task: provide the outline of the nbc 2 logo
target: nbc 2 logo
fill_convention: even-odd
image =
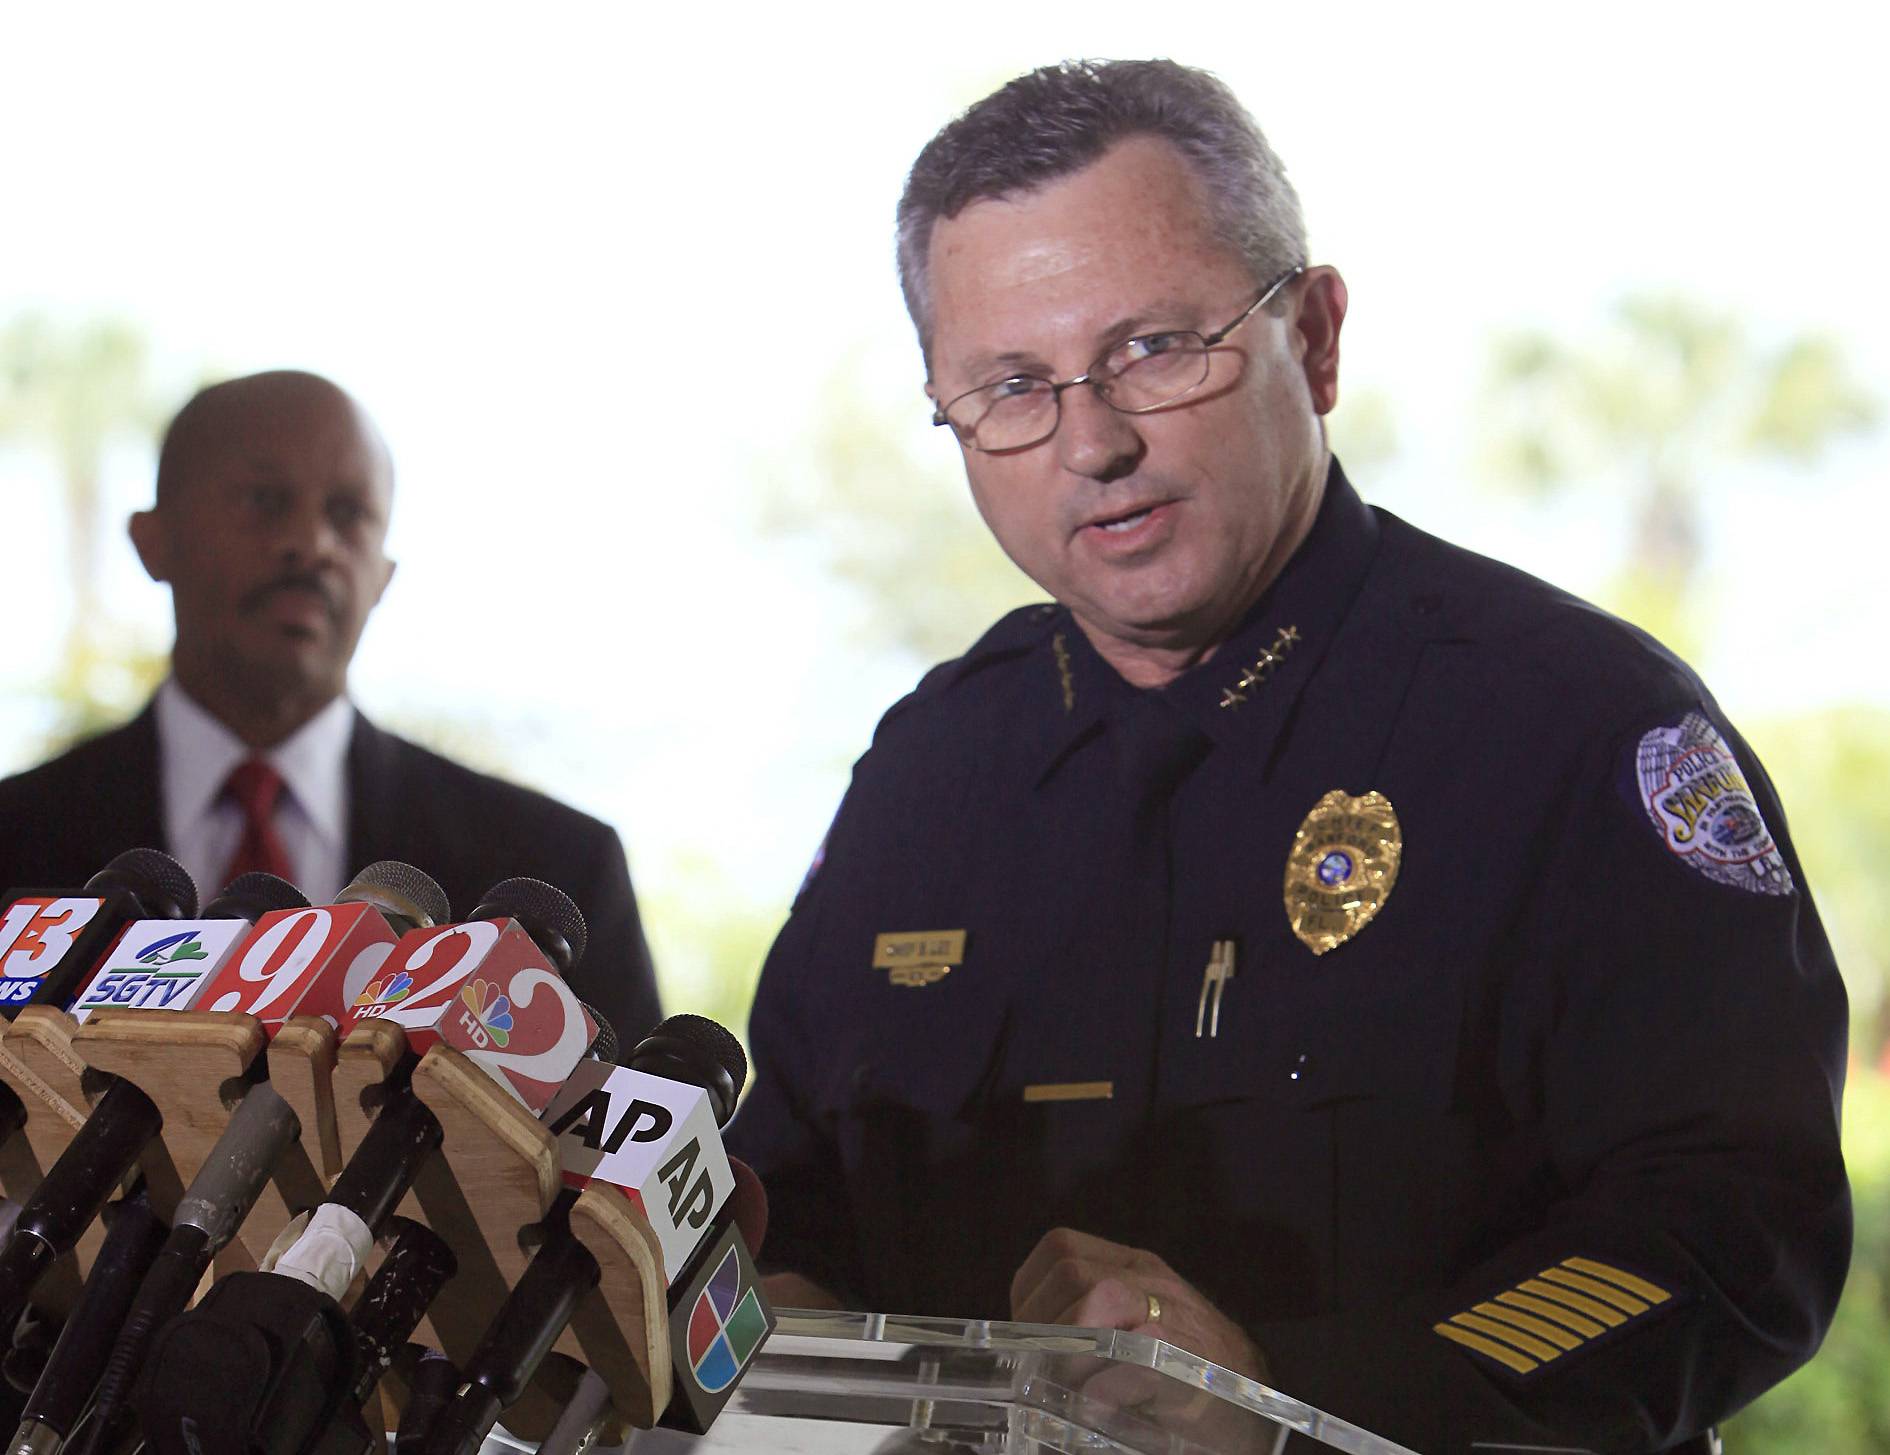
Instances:
[[[368,984],[354,1002],[353,1007],[363,1018],[382,1015],[408,996],[413,986],[413,978],[404,971],[399,971],[388,978]]]
[[[476,1047],[482,1050],[490,1046],[504,1047],[508,1044],[514,1023],[510,1010],[510,1001],[497,985],[483,979],[474,979],[462,988],[456,1008],[460,1027]]]

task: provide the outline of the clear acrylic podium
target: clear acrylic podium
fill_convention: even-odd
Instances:
[[[937,1318],[782,1310],[776,1331],[757,1353],[734,1396],[706,1437],[657,1430],[637,1433],[625,1448],[633,1455],[707,1455],[765,1451],[775,1455],[1040,1455],[1274,1455],[1295,1432],[1317,1447],[1363,1455],[1413,1455],[1403,1447],[1151,1337],[1116,1332]],[[530,1449],[494,1441],[487,1451]]]

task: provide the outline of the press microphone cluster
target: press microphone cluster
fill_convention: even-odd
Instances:
[[[119,856],[85,887],[99,897],[14,894],[7,918],[21,926],[14,942],[38,934],[28,951],[43,954],[50,935],[18,909],[36,905],[39,918],[78,917],[85,931],[69,936],[59,961],[43,964],[31,1004],[68,1005],[76,1020],[130,1001],[145,1009],[187,1009],[208,1001],[246,1001],[250,1012],[273,1001],[285,1016],[317,988],[339,997],[334,982],[352,967],[353,936],[304,933],[290,946],[285,924],[325,930],[338,911],[360,926],[371,915],[390,950],[399,933],[447,916],[445,897],[425,874],[392,862],[368,866],[343,892],[336,907],[315,911],[290,884],[268,875],[241,875],[194,921],[197,893],[186,872],[158,850],[135,850]],[[109,1450],[122,1434],[124,1399],[153,1331],[187,1302],[217,1251],[227,1244],[260,1193],[280,1155],[302,1132],[296,1113],[265,1081],[250,1087],[177,1208],[170,1231],[119,1317],[90,1325],[92,1336],[53,1354],[29,1403],[14,1448],[55,1450],[68,1434],[73,1389],[98,1392],[83,1442],[96,1450]],[[60,1254],[70,1250],[162,1124],[149,1095],[126,1080],[114,1079],[67,1148],[23,1205],[0,1255],[0,1315],[8,1328],[35,1284]],[[87,940],[100,925],[114,928],[114,940]],[[151,995],[152,968],[168,983]],[[114,1271],[127,1262],[100,1257]]]
[[[166,1015],[130,1026],[130,1013],[216,1010],[270,1036],[296,1018],[304,1044],[317,1017],[337,1040],[375,1021],[374,1045],[405,1049],[363,1105],[377,1110],[345,1162],[336,1158],[333,1112],[305,1084],[294,1105],[268,1079],[269,1053],[222,1093],[241,1092],[224,1130],[173,1206],[138,1189],[139,1156],[165,1133],[159,1104],[129,1078],[146,1063],[104,1057],[123,1079],[87,1070],[84,1094],[94,1107],[0,1239],[0,1319],[19,1311],[38,1279],[105,1208],[106,1235],[90,1277],[28,1403],[9,1455],[115,1455],[139,1440],[157,1455],[214,1450],[350,1455],[373,1448],[363,1410],[462,1261],[441,1230],[396,1214],[421,1174],[437,1163],[457,1187],[440,1096],[503,1144],[557,1146],[567,1190],[537,1225],[508,1230],[539,1244],[475,1345],[460,1293],[447,1347],[473,1350],[462,1373],[442,1357],[423,1361],[411,1375],[402,1451],[475,1451],[502,1411],[519,1399],[578,1308],[600,1283],[601,1228],[610,1230],[613,1301],[648,1255],[619,1212],[574,1228],[570,1209],[582,1188],[635,1207],[647,1222],[669,1295],[672,1397],[664,1423],[705,1430],[772,1323],[751,1260],[766,1220],[760,1185],[720,1144],[747,1069],[735,1038],[702,1017],[673,1017],[635,1045],[622,1068],[580,1057],[615,1051],[615,1034],[573,996],[565,979],[586,948],[583,918],[558,890],[530,879],[498,883],[461,924],[426,875],[390,861],[362,871],[333,905],[312,906],[283,881],[245,875],[198,913],[188,874],[152,850],[117,859],[76,894],[22,891],[0,902],[0,968],[26,956],[37,988],[21,1000],[101,1023],[77,1031],[73,1051],[134,1042]],[[184,1312],[291,1150],[306,1146],[336,1175],[310,1198],[273,1198],[262,1232],[242,1231],[242,1246],[257,1256],[288,1214],[301,1212],[253,1273],[225,1272]],[[566,1411],[558,1439],[575,1440],[592,1418],[610,1418],[617,1374],[585,1381],[587,1404]],[[50,1092],[11,1076],[26,1098],[0,1098],[0,1134]],[[327,1142],[302,1120],[320,1116]]]
[[[211,1430],[233,1450],[304,1450],[320,1435],[326,1451],[370,1449],[362,1408],[398,1342],[402,1345],[453,1268],[452,1251],[421,1225],[406,1225],[349,1320],[339,1305],[396,1208],[443,1140],[440,1122],[409,1083],[394,1086],[359,1147],[297,1238],[266,1272],[226,1276],[194,1312],[171,1321],[153,1347],[136,1399],[140,1425],[152,1451],[185,1450]],[[348,1010],[353,1020],[380,1018],[401,1026],[410,1042],[458,1046],[521,1100],[549,1069],[571,1069],[558,1048],[582,1052],[597,1022],[562,983],[586,947],[585,922],[567,896],[540,881],[516,878],[492,887],[467,923],[404,935],[375,981],[363,987]],[[231,1370],[226,1363],[232,1329],[258,1334],[271,1353]],[[526,1051],[506,1053],[516,1039],[529,1044],[533,1030],[553,1044],[529,1056],[530,1075],[514,1074]],[[225,1374],[214,1398],[206,1396],[204,1373],[221,1365]],[[520,1008],[515,1018],[507,1004],[508,991]]]

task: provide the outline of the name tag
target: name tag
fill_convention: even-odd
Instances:
[[[935,983],[963,962],[966,939],[965,930],[882,933],[875,938],[872,967],[889,971],[892,985],[922,987]]]

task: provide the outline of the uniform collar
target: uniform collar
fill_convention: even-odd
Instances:
[[[1216,743],[1262,750],[1276,738],[1292,706],[1332,644],[1364,580],[1379,543],[1379,524],[1332,458],[1320,507],[1310,531],[1281,573],[1213,656],[1158,691],[1172,707]],[[1056,608],[1044,646],[1035,654],[1054,681],[1041,755],[1033,755],[1034,779],[1040,783],[1143,691],[1131,686],[1097,654],[1066,608]]]

